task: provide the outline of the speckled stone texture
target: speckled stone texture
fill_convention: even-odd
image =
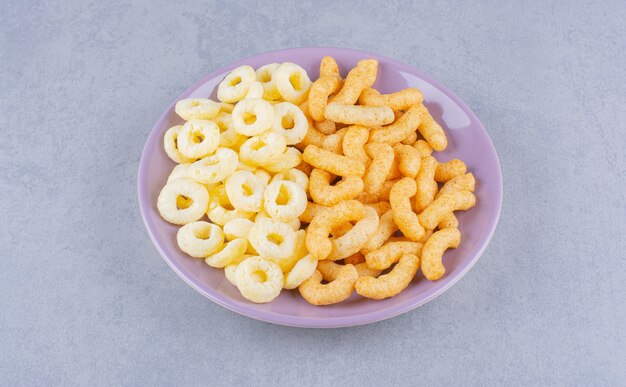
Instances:
[[[98,1],[4,2],[0,19],[0,385],[390,385],[626,385],[626,41],[626,1],[607,1],[584,5],[571,2],[437,2],[418,4],[397,1],[367,2],[283,1],[255,5],[251,2],[163,1],[134,4]],[[498,149],[504,180],[504,201],[500,223],[489,248],[468,275],[444,295],[417,310],[375,325],[335,330],[307,330],[270,325],[237,315],[208,301],[184,283],[163,262],[149,240],[139,215],[136,196],[136,172],[144,141],[162,111],[183,90],[211,70],[246,56],[280,48],[317,45],[339,46],[367,50],[398,59],[419,68],[456,92],[480,117]]]

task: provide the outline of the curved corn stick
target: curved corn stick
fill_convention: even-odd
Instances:
[[[421,255],[423,244],[419,242],[407,241],[394,241],[392,242],[388,242],[379,248],[366,254],[365,259],[368,266],[369,267],[376,270],[385,270],[395,263],[405,254],[411,254],[419,256]]]
[[[432,147],[434,149],[438,151],[443,151],[447,146],[447,139],[443,129],[434,119],[430,114],[427,108],[422,104],[418,106],[422,116],[422,120],[418,128],[419,131],[426,140]]]
[[[343,263],[347,265],[348,264],[352,264],[354,265],[365,262],[365,259],[363,255],[359,252],[356,253],[351,255],[345,258],[344,257]]]
[[[336,76],[322,76],[314,82],[311,86],[308,97],[308,106],[310,115],[313,120],[318,121],[324,120],[324,111],[326,107],[329,95],[337,91],[340,86],[340,79]]]
[[[354,289],[354,285],[359,276],[353,265],[344,265],[337,273],[335,279],[327,284],[321,284],[322,279],[322,275],[319,270],[315,271],[312,276],[305,280],[299,287],[300,293],[305,300],[314,305],[328,305],[340,302],[348,298]]]
[[[325,259],[331,254],[333,247],[333,242],[329,239],[329,235],[335,226],[348,221],[360,220],[365,216],[366,212],[365,206],[361,203],[355,200],[348,200],[331,207],[327,207],[327,209],[314,216],[309,225],[307,232],[305,243],[307,248],[312,256],[319,260]]]
[[[422,252],[422,257],[421,268],[424,275],[428,280],[434,281],[440,279],[445,273],[445,268],[442,262],[442,256],[446,249],[451,248],[455,248],[459,245],[461,238],[461,234],[457,228],[448,228],[436,232],[425,242]]]
[[[436,198],[442,195],[447,192],[453,191],[464,190],[468,190],[473,192],[475,189],[475,179],[472,173],[468,173],[454,178],[445,183],[436,196]]]
[[[321,59],[320,65],[320,77],[327,76],[333,76],[340,77],[339,69],[337,63],[333,57],[326,56]]]
[[[401,110],[405,110],[412,106],[421,104],[423,100],[423,94],[418,89],[412,88],[408,88],[389,94],[382,95],[376,90],[372,88],[365,88],[362,92],[359,98],[359,103],[362,105],[377,106],[388,106],[395,111]]]
[[[452,191],[444,193],[436,199],[418,215],[418,219],[423,226],[428,229],[434,229],[445,217],[450,212],[460,210],[467,210],[473,207],[476,203],[476,199],[473,193],[467,190],[462,190],[458,191]]]
[[[379,225],[376,231],[367,242],[361,249],[361,253],[367,254],[381,247],[398,229],[398,228],[393,219],[393,210],[389,210],[381,216],[379,221]]]
[[[386,125],[394,121],[394,115],[392,110],[388,107],[373,107],[341,104],[336,102],[331,102],[326,107],[324,111],[324,118],[336,122],[347,124],[353,124],[367,126]]]
[[[369,131],[366,127],[355,125],[348,127],[342,145],[343,154],[346,156],[361,162],[366,165],[371,161],[365,152],[364,147],[368,140],[369,136]]]
[[[439,163],[436,168],[434,177],[436,181],[444,183],[454,178],[462,175],[466,173],[467,168],[464,162],[458,159],[453,159],[449,161],[444,163]]]
[[[325,211],[328,207],[314,203],[310,202],[307,202],[307,206],[305,210],[299,217],[300,221],[306,223],[310,223],[314,217],[320,214]]]
[[[410,198],[416,194],[417,186],[413,179],[406,177],[394,184],[390,193],[390,202],[393,212],[394,220],[401,232],[408,238],[414,241],[418,241],[422,240],[425,231],[418,219],[418,216],[412,211],[411,207]]]
[[[409,145],[397,144],[393,146],[395,155],[398,160],[398,167],[401,173],[405,176],[413,178],[416,178],[420,168],[421,164],[421,157],[419,152],[413,147]]]
[[[443,216],[442,220],[438,223],[437,227],[441,230],[441,229],[450,228],[458,228],[459,224],[458,220],[452,211]]]
[[[380,142],[390,144],[394,144],[402,141],[413,132],[415,132],[423,119],[423,113],[418,106],[413,106],[394,123],[385,127],[377,128],[373,129],[370,133],[369,142]]]
[[[391,209],[389,202],[385,201],[380,201],[378,202],[366,204],[367,206],[372,208],[376,211],[379,216],[379,217]]]
[[[421,158],[426,157],[431,155],[433,151],[433,149],[427,141],[421,139],[416,141],[413,145],[413,146],[419,153]]]
[[[432,202],[438,190],[438,186],[434,178],[437,162],[435,158],[431,156],[428,156],[421,159],[421,166],[416,179],[417,187],[417,191],[415,203],[415,209],[418,213],[421,211]]]
[[[375,82],[378,69],[378,61],[373,59],[358,61],[356,68],[355,66],[348,74],[341,89],[334,98],[331,99],[331,102],[336,102],[348,105],[352,105],[356,103],[363,89],[373,86],[374,82]]]
[[[333,174],[341,176],[362,176],[365,172],[365,166],[361,163],[348,157],[342,156],[320,148],[314,145],[310,145],[305,148],[302,156],[303,160],[308,163],[317,168],[325,170]]]
[[[414,145],[417,140],[417,132],[412,132],[400,143],[407,145]]]
[[[309,192],[314,202],[326,206],[331,206],[343,201],[353,199],[363,191],[364,184],[362,178],[355,176],[349,176],[345,177],[335,185],[330,184],[333,176],[328,172],[320,169],[314,169],[311,173],[309,183]]]
[[[327,120],[323,120],[321,121],[315,121],[313,124],[316,129],[321,133],[325,135],[328,135],[333,134],[337,131],[336,126],[336,125],[333,121]]]
[[[420,260],[418,256],[410,254],[404,254],[397,265],[388,273],[377,278],[367,277],[359,277],[355,285],[357,293],[365,297],[375,299],[384,299],[398,294],[407,287],[419,269],[420,264]]]
[[[372,162],[369,165],[363,178],[365,186],[365,192],[372,193],[376,193],[381,190],[386,179],[390,171],[394,158],[394,152],[391,146],[387,144],[377,143],[370,143],[365,145],[365,152],[372,158]]]
[[[375,210],[369,207],[365,207],[365,215],[362,219],[358,220],[354,226],[347,232],[343,235],[332,240],[333,246],[332,253],[325,259],[332,260],[337,260],[342,259],[359,252],[362,247],[371,237],[375,232],[378,227],[379,222],[379,218]]]

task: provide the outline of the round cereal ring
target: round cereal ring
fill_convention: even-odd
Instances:
[[[239,160],[239,162],[237,166],[237,171],[244,171],[255,172],[258,170],[258,166],[248,164],[243,162],[244,161]]]
[[[355,284],[359,276],[358,272],[353,265],[345,265],[338,270],[334,279],[326,284],[321,283],[323,277],[319,270],[315,270],[315,272],[299,286],[300,293],[305,300],[314,305],[328,305],[340,302],[350,297],[354,289]]]
[[[452,159],[447,162],[443,163],[439,163],[436,168],[434,177],[437,182],[444,183],[454,178],[465,174],[467,169],[467,168],[464,162],[458,159]]]
[[[195,158],[191,158],[184,155],[179,151],[177,141],[182,125],[177,125],[172,127],[167,130],[164,136],[164,149],[166,153],[171,159],[177,163],[190,163],[196,160]]]
[[[417,189],[417,193],[415,197],[415,211],[420,212],[425,208],[433,201],[438,190],[438,185],[434,178],[436,168],[438,163],[435,158],[431,156],[422,157],[420,169],[416,178]]]
[[[198,221],[184,225],[178,230],[177,237],[177,242],[180,249],[189,255],[196,258],[203,258],[210,255],[220,248],[224,241],[224,234],[222,230],[219,226],[203,221]]]
[[[294,289],[299,286],[308,278],[312,275],[316,268],[317,264],[317,260],[310,255],[307,255],[302,258],[297,261],[297,262],[289,272],[284,275],[284,289]]]
[[[247,212],[258,212],[261,208],[263,200],[263,196],[266,186],[262,180],[249,171],[238,171],[227,177],[225,185],[226,193],[231,204],[237,209]]]
[[[450,213],[454,211],[461,210],[465,211],[473,207],[476,203],[476,198],[473,193],[467,190],[460,190],[458,191],[451,191],[444,193],[427,206],[418,216],[419,221],[426,229],[433,229]]]
[[[279,295],[284,283],[283,274],[278,265],[273,261],[259,257],[252,256],[240,263],[235,273],[237,286],[244,298],[256,303],[265,303],[271,301]],[[256,275],[261,274],[260,278]]]
[[[413,212],[411,207],[410,198],[416,194],[417,186],[414,179],[406,177],[394,184],[390,193],[390,202],[394,216],[394,220],[403,235],[411,240],[416,241],[422,240],[425,231],[418,219],[417,214]]]
[[[369,277],[359,277],[356,282],[355,287],[357,293],[365,297],[375,299],[385,299],[397,295],[408,286],[420,267],[420,258],[412,254],[406,254],[401,257],[399,261],[390,272],[377,278]]]
[[[264,195],[264,200],[263,205],[266,212],[273,218],[283,222],[288,222],[299,217],[305,211],[307,204],[307,197],[303,188],[294,182],[280,180],[269,184],[265,190]]]
[[[220,133],[219,129],[215,123],[211,121],[194,119],[186,122],[180,130],[177,140],[178,148],[181,153],[187,157],[192,158],[201,158],[212,154],[219,145],[220,141]]]
[[[207,214],[210,220],[214,223],[222,226],[234,219],[241,218],[251,219],[255,214],[252,212],[248,212],[237,209],[233,206],[227,196],[225,186],[221,184],[212,188],[210,192],[211,199],[209,203]]]
[[[169,176],[168,175],[167,183],[171,182],[171,181],[179,178],[190,177],[189,173],[189,169],[192,164],[193,163],[186,163],[182,164],[177,164],[173,169]]]
[[[237,238],[249,239],[249,232],[254,223],[250,220],[245,218],[235,218],[224,224],[223,228],[223,232],[226,240],[231,241]]]
[[[392,148],[390,145],[382,143],[370,143],[365,145],[365,150],[372,159],[363,178],[365,192],[372,193],[376,193],[380,191],[389,174],[395,156]]]
[[[237,238],[224,244],[221,249],[205,258],[205,262],[211,267],[222,268],[228,265],[238,263],[242,261],[247,247],[248,242],[242,238]]]
[[[206,188],[201,184],[190,178],[180,178],[167,183],[160,192],[157,202],[157,206],[162,218],[171,223],[181,225],[193,222],[199,220],[204,214],[208,206],[209,198],[209,194]]]
[[[295,218],[287,222],[282,222],[284,223],[291,227],[292,230],[296,231],[300,230],[301,224],[299,218]],[[254,219],[255,222],[261,219],[274,219],[265,211],[264,207],[259,213],[257,213]]]
[[[425,242],[422,253],[422,259],[421,268],[424,275],[428,280],[434,281],[439,279],[444,275],[446,270],[442,262],[442,257],[445,251],[449,248],[455,248],[459,245],[461,238],[461,234],[457,228],[447,228],[436,232]]]
[[[305,192],[308,192],[309,188],[309,179],[307,174],[298,169],[293,168],[286,171],[275,174],[270,181],[273,182],[283,180],[290,181],[295,183],[302,187]]]
[[[232,113],[232,109],[233,110],[235,105],[234,104],[221,102],[219,103],[220,107],[220,113]]]
[[[342,146],[343,154],[346,156],[361,162],[365,165],[369,164],[370,160],[364,148],[364,147],[368,140],[369,136],[369,129],[363,126],[353,125],[348,128],[342,142]]]
[[[204,184],[214,184],[220,182],[232,174],[236,170],[238,163],[238,157],[236,152],[228,148],[218,148],[214,154],[197,161],[192,164],[188,171],[190,177],[194,178],[195,180]]]
[[[248,92],[250,87],[256,80],[256,73],[252,67],[244,65],[237,68],[231,71],[218,86],[217,97],[221,102],[234,103],[243,99]]]
[[[248,164],[258,166],[263,166],[278,161],[283,154],[286,148],[286,139],[281,135],[274,132],[267,132],[257,136],[250,137],[240,148],[240,157],[242,161]]]
[[[274,122],[274,109],[270,103],[262,99],[248,99],[240,101],[233,110],[232,114],[232,118],[235,129],[239,134],[250,136],[255,136],[269,130],[272,126]]]
[[[306,232],[305,230],[296,230],[295,233],[295,247],[293,253],[288,257],[277,261],[283,273],[287,273],[291,271],[297,263],[300,260],[308,254],[305,244]]]
[[[284,136],[286,140],[286,145],[294,145],[302,141],[306,135],[308,130],[308,121],[301,109],[297,106],[288,102],[285,102],[274,105],[274,120],[272,130]]]
[[[267,186],[269,183],[272,177],[269,172],[262,168],[259,168],[254,171],[254,175],[258,178]]]
[[[306,246],[313,257],[319,260],[325,259],[331,254],[333,247],[333,242],[329,239],[329,235],[335,226],[348,221],[357,221],[365,217],[366,213],[365,205],[355,200],[349,200],[340,203],[332,207],[325,207],[328,209],[318,213],[312,219],[307,230]]]
[[[283,99],[294,104],[300,104],[306,99],[311,85],[311,82],[305,70],[297,64],[286,62],[281,64],[274,74],[276,81],[276,86]]]
[[[232,285],[237,286],[236,279],[236,272],[239,264],[231,264],[224,267],[224,273],[226,278]]]
[[[277,160],[271,163],[262,166],[269,171],[274,173],[278,173],[290,170],[298,166],[302,161],[302,154],[297,148],[293,147],[287,147],[281,157]]]
[[[385,270],[398,261],[405,254],[411,254],[419,256],[421,255],[423,244],[419,242],[405,241],[392,241],[386,243],[381,247],[366,254],[365,259],[368,267],[377,270]]]
[[[276,260],[288,258],[293,253],[295,246],[295,232],[288,224],[269,218],[262,218],[256,220],[249,233],[249,241],[255,249],[261,256]]]
[[[370,207],[365,207],[365,215],[362,219],[358,220],[351,230],[336,239],[332,240],[333,248],[330,255],[326,258],[333,261],[345,258],[358,252],[376,232],[379,224],[379,219],[378,215],[374,209]]]
[[[261,83],[264,91],[262,98],[266,100],[276,100],[281,98],[280,94],[277,89],[274,75],[280,64],[276,63],[272,63],[259,67],[256,71],[256,75],[257,81]]]
[[[220,131],[220,142],[219,146],[233,149],[238,150],[243,143],[247,138],[236,131],[233,122],[231,114],[227,113],[220,113],[217,117],[213,119]]]
[[[393,210],[389,210],[380,217],[379,222],[379,226],[375,232],[361,249],[361,253],[367,254],[381,247],[398,229],[398,228],[393,219]]]
[[[209,99],[205,98],[196,98],[192,99],[191,98],[178,101],[175,105],[175,112],[182,118],[187,121],[193,119],[208,120],[217,116],[221,108],[220,104]]]
[[[349,176],[345,177],[335,185],[331,185],[331,180],[333,177],[329,172],[319,169],[313,169],[310,176],[309,186],[310,194],[314,202],[326,206],[331,206],[339,203],[343,201],[353,199],[359,195],[362,191],[364,186],[363,181],[360,177],[354,176]]]
[[[263,85],[259,82],[253,82],[250,86],[248,92],[244,98],[245,99],[262,99],[264,94],[264,90]]]

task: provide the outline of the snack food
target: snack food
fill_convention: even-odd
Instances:
[[[175,111],[186,122],[171,127],[164,134],[164,151],[177,165],[170,173],[157,201],[157,208],[166,221],[180,225],[176,239],[181,251],[191,257],[204,259],[208,266],[224,269],[226,278],[238,289],[243,297],[253,302],[270,302],[284,289],[298,289],[303,298],[314,305],[329,305],[348,299],[354,293],[374,300],[395,296],[408,286],[420,268],[428,280],[439,280],[445,273],[442,257],[446,249],[457,247],[461,239],[456,211],[469,209],[475,205],[475,178],[461,159],[438,162],[434,152],[446,149],[448,141],[444,131],[425,105],[422,91],[412,87],[382,95],[374,86],[378,73],[378,61],[370,59],[360,61],[342,78],[336,60],[325,56],[320,63],[320,76],[312,82],[304,69],[295,63],[270,63],[255,70],[249,66],[240,66],[225,76],[217,91],[218,102],[205,98],[189,98],[176,102]]]

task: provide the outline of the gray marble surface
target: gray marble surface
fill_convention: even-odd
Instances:
[[[506,1],[502,2],[340,2],[170,2],[119,3],[98,1],[1,2],[0,27],[0,385],[366,385],[370,384],[487,385],[626,385],[626,66],[626,3],[622,1],[583,3]],[[392,320],[350,329],[307,330],[277,326],[245,318],[213,304],[186,285],[160,258],[142,225],[136,199],[136,172],[144,141],[162,111],[183,90],[211,70],[247,56],[274,49],[317,45],[348,47],[379,53],[416,66],[452,89],[473,108],[490,133],[500,157],[504,179],[504,202],[498,230],[482,258],[465,278],[435,301]]]

